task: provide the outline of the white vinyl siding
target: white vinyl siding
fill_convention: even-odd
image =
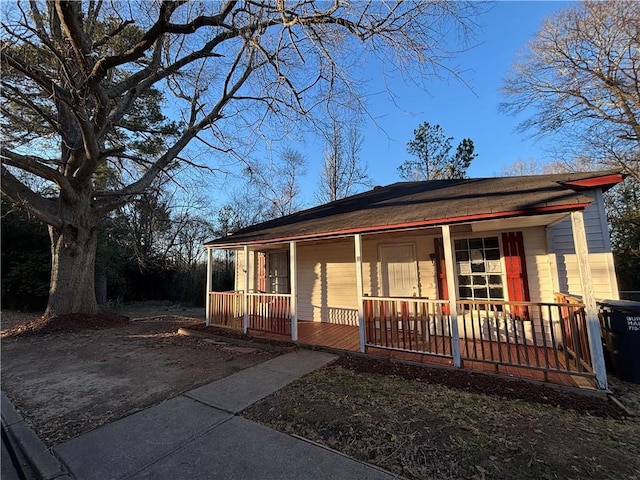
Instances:
[[[244,250],[236,250],[235,267],[235,285],[234,289],[237,291],[244,291],[245,287],[244,285],[245,279],[244,271],[245,269],[245,265]]]
[[[522,228],[524,249],[526,261],[530,299],[533,302],[545,302],[552,303],[555,301],[554,292],[552,267],[549,256],[547,255],[546,234],[545,227]]]
[[[354,260],[354,242],[352,238],[344,238],[325,243],[299,243],[297,247],[298,282],[298,319],[303,320],[308,320],[350,325],[358,325],[358,304],[355,267]]]
[[[588,195],[595,199],[593,203],[584,209],[584,219],[592,278],[595,296],[600,299],[618,299],[618,293],[613,261],[604,212],[601,192],[588,192]],[[578,295],[582,295],[582,291],[573,241],[572,226],[569,218],[550,228],[550,252],[555,253],[555,257],[558,279],[558,289],[562,292]]]
[[[329,242],[299,243],[297,250],[298,272],[298,319],[353,325],[357,325],[357,311],[358,307],[354,245],[354,239],[350,237]],[[365,295],[382,296],[382,271],[380,257],[380,246],[396,243],[413,245],[417,264],[418,296],[437,298],[436,276],[434,263],[430,260],[430,254],[434,253],[434,236],[396,234],[363,236],[363,290]]]

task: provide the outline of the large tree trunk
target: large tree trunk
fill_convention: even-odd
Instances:
[[[84,209],[69,207],[68,213],[71,220],[60,229],[50,226],[49,231],[51,242],[52,263],[51,278],[48,305],[45,313],[47,317],[71,313],[97,314],[98,310],[96,299],[94,283],[96,250],[97,244],[97,224],[86,205]]]

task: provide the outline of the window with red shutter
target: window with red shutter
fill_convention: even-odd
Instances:
[[[502,234],[502,252],[498,236],[458,239],[454,240],[454,269],[456,276],[459,299],[490,303],[493,300],[505,300],[507,296],[510,301],[523,302],[530,301],[523,238],[522,232],[507,232]],[[448,299],[447,280],[442,238],[435,238],[435,254],[438,294],[439,299]],[[518,317],[529,318],[528,308],[521,306],[514,306],[511,311]],[[498,305],[496,309],[501,312],[502,307]],[[504,258],[504,271],[501,259]]]

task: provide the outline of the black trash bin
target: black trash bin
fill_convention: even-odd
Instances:
[[[623,380],[640,384],[640,302],[620,300],[606,300],[599,303],[599,310],[602,334],[614,374]]]

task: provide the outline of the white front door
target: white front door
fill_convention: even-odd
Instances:
[[[410,244],[403,245],[385,245],[380,247],[383,295],[394,297],[406,297],[419,296],[418,282],[417,277],[417,267],[415,257],[414,246]]]

